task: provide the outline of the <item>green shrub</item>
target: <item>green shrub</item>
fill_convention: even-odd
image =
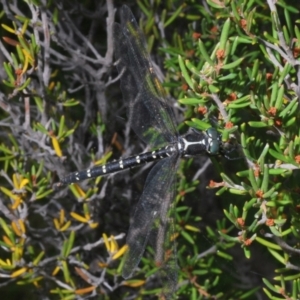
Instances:
[[[164,72],[154,65],[158,75],[165,73],[164,84],[178,117],[179,129],[183,134],[190,126],[202,130],[214,125],[222,134],[224,144],[232,141],[241,146],[223,156],[212,157],[212,166],[205,157],[182,161],[178,174],[175,223],[179,271],[177,294],[180,299],[300,299],[299,233],[300,215],[299,184],[300,142],[299,101],[300,91],[299,55],[300,51],[299,4],[290,4],[286,1],[230,1],[222,2],[168,1],[164,3],[144,0],[131,7],[147,37],[149,49],[160,66],[164,61]],[[0,192],[0,288],[3,299],[14,299],[25,295],[31,299],[126,299],[154,297],[161,292],[155,273],[157,267],[153,259],[154,250],[149,247],[132,279],[124,280],[121,276],[125,238],[133,205],[143,189],[143,181],[137,180],[140,170],[103,177],[59,189],[53,188],[60,178],[71,172],[104,163],[110,158],[132,155],[144,149],[131,131],[126,116],[126,99],[122,100],[118,82],[119,76],[114,67],[112,26],[116,16],[112,3],[69,1],[57,4],[50,1],[2,1],[0,46],[4,68],[1,73],[0,106],[1,121],[0,160],[1,169]]]

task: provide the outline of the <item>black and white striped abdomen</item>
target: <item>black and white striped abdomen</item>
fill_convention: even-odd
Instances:
[[[174,145],[168,145],[168,146],[149,152],[144,153],[115,161],[110,162],[101,166],[94,167],[83,171],[77,172],[72,173],[65,177],[61,179],[60,183],[58,183],[58,186],[75,182],[81,181],[86,179],[108,174],[124,170],[130,168],[137,167],[138,165],[154,161],[171,156],[178,151]]]

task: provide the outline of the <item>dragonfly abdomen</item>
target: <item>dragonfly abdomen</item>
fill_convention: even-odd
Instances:
[[[94,167],[93,168],[78,172],[74,172],[65,177],[60,181],[59,185],[70,184],[68,183],[76,182],[91,178],[109,174],[124,170],[130,168],[136,167],[142,164],[162,159],[170,156],[174,154],[178,150],[172,145],[168,145],[168,146],[155,150],[126,158],[117,160],[118,161],[113,161],[103,165]]]

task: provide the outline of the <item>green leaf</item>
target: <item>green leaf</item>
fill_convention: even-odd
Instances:
[[[231,22],[230,24],[230,20],[229,18],[224,22],[226,23],[223,23],[221,35],[220,37],[220,41],[219,50],[222,49],[220,50],[225,50],[226,44],[228,41],[229,32],[230,26]]]
[[[200,104],[204,104],[207,102],[201,98],[182,98],[184,99],[179,99],[178,102],[185,105],[192,105],[194,106]]]
[[[186,124],[190,127],[192,127],[202,131],[203,130],[205,131],[206,130],[212,127],[211,126],[211,125],[201,120],[194,118],[190,121],[186,121],[185,124]]]
[[[178,58],[179,66],[181,70],[182,74],[183,77],[190,88],[190,89],[194,90],[194,85],[192,80],[188,73],[187,69],[184,62],[183,61],[181,56],[179,54]]]
[[[262,279],[262,280],[267,287],[271,290],[276,293],[278,293],[278,289],[275,288],[267,279],[263,278]],[[269,298],[272,299],[272,297]]]
[[[218,2],[210,0],[207,0],[207,3],[214,8],[219,9],[224,9],[224,3],[222,2]]]
[[[281,86],[283,84],[284,80],[288,74],[289,74],[293,67],[289,62],[286,62],[283,69],[282,70],[281,72],[280,70],[280,76],[278,80],[278,85]]]
[[[218,249],[217,254],[218,256],[226,259],[227,260],[233,260],[233,259],[232,255],[229,254],[219,250]]]
[[[63,273],[64,275],[64,279],[68,284],[70,281],[70,274],[68,266],[66,261],[64,260],[62,261],[61,261]]]
[[[232,237],[228,235],[227,235],[221,231],[219,231],[219,233],[226,241],[231,242],[240,243],[240,241],[239,237]]]
[[[208,54],[204,45],[201,39],[199,39],[198,42],[198,46],[201,56],[205,62],[209,64],[212,67],[214,67],[215,64],[214,63]]]
[[[182,11],[184,7],[184,5],[180,5],[175,12],[172,13],[170,18],[166,21],[164,22],[164,26],[165,28],[171,24],[179,15]]]
[[[233,216],[235,215],[233,215],[226,210],[224,209],[223,211],[226,217],[235,225],[236,223],[236,218]]]
[[[31,82],[31,78],[29,76],[22,85],[16,88],[16,90],[21,91],[28,87],[28,86]]]
[[[264,166],[263,173],[263,178],[260,189],[265,192],[268,190],[269,178],[268,165],[265,164]]]
[[[251,121],[247,123],[252,127],[259,128],[268,127],[269,125],[264,122],[258,121]]]
[[[286,261],[284,257],[278,253],[278,252],[271,248],[267,248],[268,250],[272,255],[274,257],[281,263],[284,265],[286,265]]]
[[[181,234],[189,243],[194,244],[194,240],[191,235],[187,232],[183,230],[182,232],[181,230]]]
[[[225,70],[236,68],[237,66],[241,64],[241,63],[244,59],[244,57],[242,57],[230,63],[223,65],[221,68]]]
[[[276,151],[272,149],[269,149],[269,153],[274,157],[279,160],[283,162],[287,162],[289,161],[288,157],[284,156],[283,154],[279,153]]]
[[[71,231],[70,234],[69,239],[68,239],[64,255],[66,257],[68,257],[74,244],[75,236],[75,231]]]
[[[215,93],[215,94],[219,93],[220,89],[220,88],[211,84],[209,85],[209,89],[211,93]]]
[[[268,248],[276,250],[282,250],[280,246],[271,242],[260,237],[256,237],[256,239],[255,240],[261,244],[267,247]]]
[[[243,247],[245,257],[248,259],[252,258],[251,257],[251,252],[249,248],[247,247]]]
[[[14,87],[15,79],[14,73],[12,69],[11,64],[9,63],[4,62],[3,64],[5,71],[9,78],[10,82],[11,85],[12,83],[12,87]]]
[[[275,236],[282,237],[282,236],[281,232],[278,231],[275,226],[270,226],[270,228],[269,226],[270,230]]]

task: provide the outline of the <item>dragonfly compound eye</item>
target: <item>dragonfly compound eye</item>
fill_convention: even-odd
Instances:
[[[215,155],[219,153],[220,149],[220,136],[216,129],[211,127],[206,132],[208,139],[208,145],[207,152],[211,154],[211,155]]]

